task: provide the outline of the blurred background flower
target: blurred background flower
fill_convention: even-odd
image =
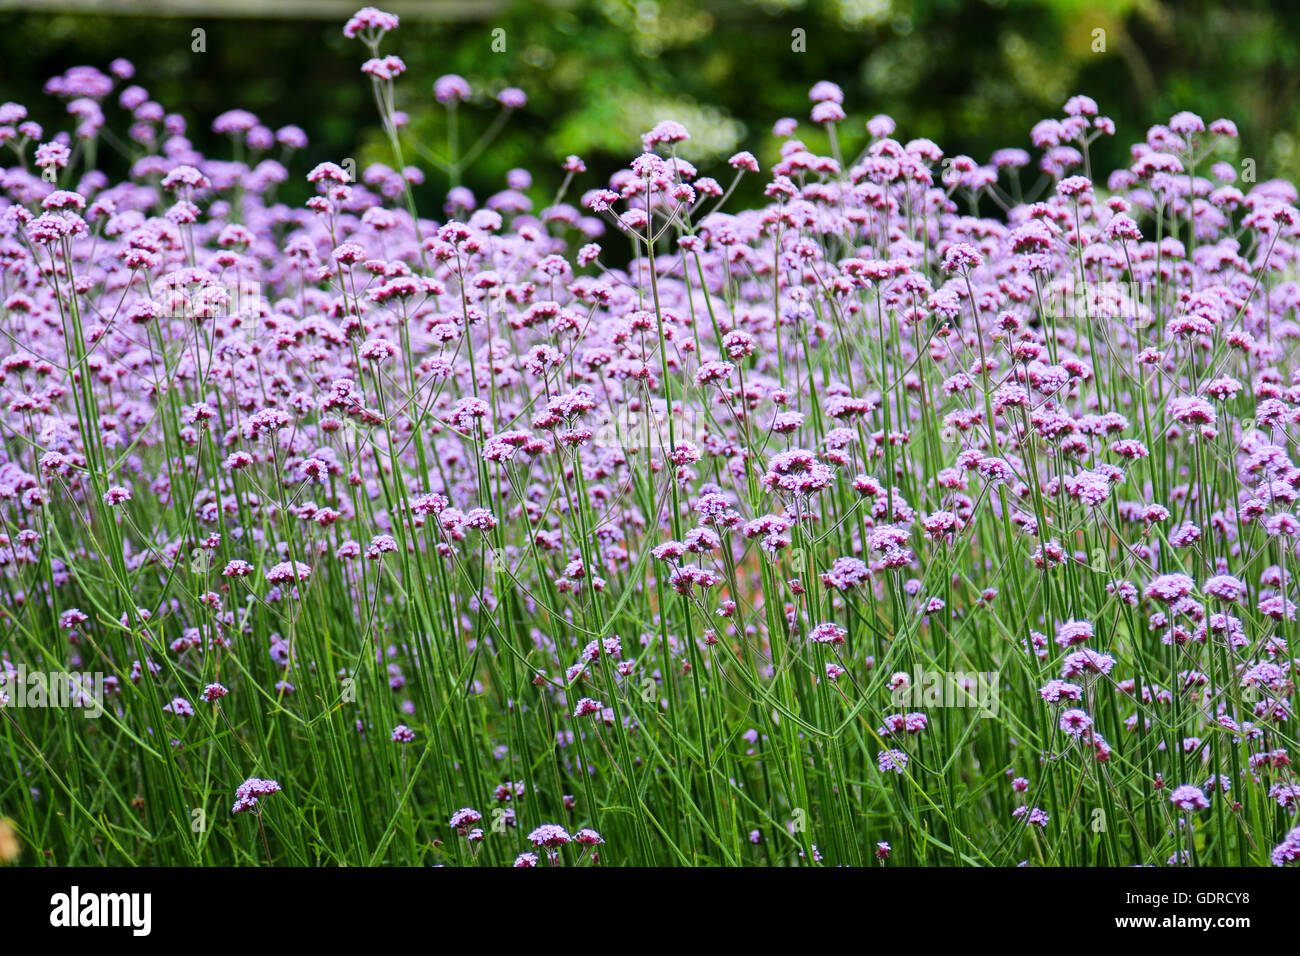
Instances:
[[[20,845],[12,823],[9,819],[0,817],[0,865],[16,862],[21,852]]]

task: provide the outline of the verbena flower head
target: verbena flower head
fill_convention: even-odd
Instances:
[[[826,488],[833,479],[834,473],[830,467],[821,462],[813,452],[801,449],[776,454],[772,459],[762,480],[766,487],[794,494],[809,495]]]
[[[466,807],[455,812],[451,817],[449,821],[449,825],[457,830],[466,829],[471,827],[482,820],[482,815],[476,810]]]
[[[259,809],[259,800],[264,797],[279,792],[281,787],[278,781],[253,777],[246,780],[236,789],[236,800],[232,812],[236,813]]]
[[[543,847],[554,848],[562,846],[570,842],[572,838],[566,830],[557,824],[544,824],[531,831],[528,836],[529,841],[536,847]]]
[[[399,19],[397,15],[384,12],[374,7],[367,6],[360,9],[347,21],[343,29],[344,36],[348,38],[354,38],[363,33],[370,37],[377,39],[385,33],[397,28],[399,24]]]
[[[1208,799],[1200,789],[1192,785],[1182,785],[1172,790],[1169,796],[1170,801],[1179,809],[1191,811],[1205,809],[1210,805]]]
[[[438,78],[434,85],[434,94],[437,101],[441,103],[452,103],[469,99],[471,92],[468,82],[458,75],[450,74]]]

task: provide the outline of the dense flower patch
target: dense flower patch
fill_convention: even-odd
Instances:
[[[367,7],[344,30],[361,42],[395,165],[292,167],[302,130],[270,130],[242,109],[216,118],[234,159],[199,156],[184,122],[132,83],[132,65],[73,69],[49,83],[78,126],[47,134],[18,103],[0,105],[0,138],[14,159],[0,174],[0,563],[6,598],[0,621],[0,722],[6,741],[0,801],[24,841],[62,862],[630,864],[1278,864],[1300,859],[1293,636],[1300,472],[1288,455],[1300,410],[1296,189],[1288,182],[1237,182],[1235,126],[1180,112],[1132,147],[1130,166],[1096,178],[1089,146],[1116,130],[1086,95],[1031,130],[1033,150],[1001,149],[985,165],[871,119],[862,151],[848,156],[842,91],[828,82],[811,89],[811,123],[829,131],[829,156],[810,151],[794,118],[777,123],[785,144],[769,169],[742,152],[720,170],[698,170],[675,151],[690,131],[666,121],[645,134],[640,155],[602,186],[571,156],[564,191],[541,206],[524,170],[486,199],[456,187],[432,219],[417,211],[400,104],[402,60],[384,49],[398,18]],[[85,674],[59,708],[32,701],[34,671]],[[728,194],[741,176],[766,176],[765,206],[733,211]],[[105,141],[129,152],[130,178],[113,183],[93,165]],[[277,185],[303,175],[318,193],[301,209],[276,201]],[[443,77],[434,96],[451,108],[476,96],[461,77]],[[109,137],[105,114],[129,114],[127,139]],[[527,101],[511,88],[496,97],[504,116]]]

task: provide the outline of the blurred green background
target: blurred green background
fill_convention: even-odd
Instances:
[[[530,99],[464,178],[480,197],[503,187],[505,171],[521,165],[534,173],[533,199],[544,203],[562,176],[557,164],[567,153],[581,154],[593,174],[578,181],[582,190],[599,184],[639,149],[638,135],[662,118],[679,119],[694,135],[684,152],[706,171],[737,148],[751,149],[767,168],[776,152],[771,123],[784,115],[800,119],[800,136],[815,149],[825,148],[820,132],[808,122],[808,88],[826,78],[845,88],[848,120],[842,127],[846,152],[862,143],[864,120],[881,111],[898,120],[900,138],[930,137],[950,153],[967,153],[983,163],[1000,146],[1030,147],[1027,130],[1077,92],[1089,93],[1120,126],[1116,138],[1102,142],[1093,168],[1104,171],[1124,162],[1127,145],[1179,109],[1236,119],[1242,131],[1242,155],[1256,158],[1259,178],[1300,178],[1300,4],[1251,0],[745,0],[714,2],[607,0],[477,2],[378,2],[402,16],[402,26],[384,42],[384,51],[404,57],[409,72],[399,80],[398,107],[411,114],[412,130],[436,148],[445,144],[445,115],[431,97],[432,80],[447,72],[466,76],[482,105],[461,107],[461,142],[471,142],[496,116],[491,94],[507,85],[524,88]],[[340,32],[356,3],[234,0],[116,0],[110,5],[92,0],[0,0],[0,100],[22,101],[48,129],[68,128],[60,102],[39,92],[46,78],[78,63],[104,68],[119,55],[135,62],[138,82],[168,109],[187,115],[192,139],[210,156],[228,157],[230,146],[208,131],[213,116],[234,106],[251,110],[272,128],[292,122],[306,129],[312,145],[293,167],[298,199],[308,194],[300,176],[318,160],[392,161],[378,133],[368,79],[358,72],[366,49]],[[422,211],[433,215],[448,180],[427,167]],[[205,30],[206,53],[192,52],[192,30]],[[113,102],[108,122],[125,134],[125,118]],[[493,37],[505,40],[506,52],[492,52]]]

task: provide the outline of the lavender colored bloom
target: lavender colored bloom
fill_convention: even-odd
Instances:
[[[1062,712],[1059,723],[1061,730],[1073,737],[1081,737],[1093,725],[1093,719],[1084,711],[1077,709],[1070,709]]]
[[[12,707],[38,687],[19,662],[52,654],[75,674],[110,674],[93,694],[76,675],[56,687],[111,714],[65,755],[79,775],[159,806],[156,775],[135,773],[139,740],[198,767],[195,732],[215,727],[298,777],[343,745],[358,772],[408,758],[427,704],[467,715],[477,737],[422,783],[436,803],[493,800],[492,827],[470,806],[451,813],[449,859],[499,859],[492,833],[535,826],[518,866],[558,863],[564,842],[583,866],[608,855],[587,802],[632,779],[647,819],[662,819],[699,758],[734,772],[756,762],[777,782],[821,754],[818,734],[869,731],[879,772],[906,786],[921,764],[1015,800],[951,845],[1047,847],[1043,859],[1079,863],[1086,851],[1031,801],[1061,767],[1113,776],[1133,818],[1172,818],[1173,863],[1300,859],[1293,749],[1296,670],[1294,552],[1300,539],[1296,250],[1300,191],[1283,179],[1256,181],[1221,148],[1237,126],[1184,109],[1121,145],[1096,99],[1075,93],[1029,130],[1033,149],[995,149],[985,162],[907,133],[883,113],[853,132],[845,118],[868,116],[829,80],[808,90],[809,118],[777,120],[772,138],[729,146],[727,125],[625,102],[647,129],[615,170],[571,155],[547,170],[519,168],[492,136],[528,104],[508,57],[485,90],[451,74],[433,83],[438,128],[470,135],[456,161],[504,174],[497,186],[432,158],[304,161],[307,134],[226,104],[214,111],[215,152],[179,103],[159,102],[129,61],[67,69],[47,82],[52,110],[0,103],[0,256],[4,441],[0,443],[0,563],[9,641],[0,657],[0,700]],[[395,108],[421,99],[397,15],[366,6],[342,23],[387,135],[428,121]],[[740,776],[730,781],[764,864],[814,863],[819,852],[760,831],[790,809]],[[329,845],[337,826],[291,826],[249,845],[209,844],[219,858],[356,854]],[[917,820],[883,815],[887,795],[866,789],[864,810],[882,862]],[[30,741],[15,740],[27,801],[52,784]],[[251,777],[237,788],[234,812],[256,812],[280,784]],[[833,799],[803,807],[811,833],[825,831]],[[424,851],[397,839],[383,852],[408,863]],[[616,863],[641,862],[639,845],[614,840]],[[52,828],[44,850],[67,857],[69,836]],[[679,754],[652,747],[671,725]],[[106,165],[102,142],[130,147]]]
[[[184,698],[178,697],[162,707],[163,711],[171,713],[180,716],[194,716],[194,710],[192,704]]]
[[[281,787],[277,781],[252,777],[244,781],[236,790],[236,800],[232,812],[236,813],[254,810],[260,811],[259,799],[280,791]]]
[[[1181,785],[1173,790],[1170,794],[1170,800],[1177,808],[1190,811],[1204,809],[1209,806],[1209,801],[1200,789],[1191,785]]]
[[[902,774],[907,766],[909,758],[905,752],[894,749],[880,751],[877,755],[878,768],[882,773],[887,772]]]
[[[455,812],[451,817],[449,821],[449,826],[459,830],[467,829],[471,827],[482,820],[482,815],[476,810],[466,807]]]
[[[435,99],[440,103],[452,103],[469,99],[471,93],[469,85],[461,76],[450,74],[438,78],[435,82],[434,87]]]
[[[570,842],[572,838],[566,830],[558,825],[552,824],[545,824],[538,827],[528,834],[528,839],[534,846],[553,848],[562,846]]]
[[[1300,860],[1300,826],[1288,832],[1282,842],[1275,847],[1270,854],[1270,860],[1274,866],[1283,866]]]
[[[844,643],[848,631],[832,622],[824,622],[813,628],[809,634],[809,640],[814,643],[838,645]]]
[[[1177,573],[1158,576],[1150,581],[1143,593],[1144,597],[1169,604],[1191,593],[1195,586],[1191,578],[1184,574]]]
[[[1224,574],[1214,576],[1206,580],[1202,587],[1204,593],[1230,603],[1238,602],[1246,591],[1246,584],[1234,576]]]
[[[405,725],[398,725],[392,730],[391,737],[392,742],[406,744],[414,741],[415,735],[413,730]]]

